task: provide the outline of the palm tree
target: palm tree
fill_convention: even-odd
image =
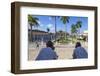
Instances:
[[[64,23],[62,24],[65,24],[65,39],[66,39],[67,27],[67,23],[69,23],[69,17],[67,16],[62,16],[60,20]]]
[[[50,30],[48,27],[47,30],[48,34]]]
[[[79,36],[80,38],[80,29],[82,26],[82,21],[77,21],[76,26],[78,30]]]
[[[72,24],[71,27],[71,31],[72,35],[77,33],[77,29],[75,24]]]
[[[63,38],[65,34],[65,32],[61,30],[59,30],[58,33],[59,38],[62,42],[63,40]]]
[[[72,37],[72,41],[73,43],[73,38],[77,32],[77,28],[75,24],[72,24],[71,27],[71,31]]]
[[[60,29],[59,34],[60,38],[63,37],[63,31],[61,30]]]
[[[74,33],[76,33],[76,28],[75,24],[72,24],[71,27],[71,31],[72,35]]]
[[[30,41],[34,41],[32,39],[32,26],[37,27],[39,26],[38,20],[40,20],[38,18],[31,15],[28,15],[28,23],[30,26]]]
[[[49,36],[50,34],[49,35],[50,29],[48,27],[47,30]],[[52,38],[50,36],[48,37]]]

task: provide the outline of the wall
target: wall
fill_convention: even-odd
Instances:
[[[0,5],[0,76],[17,76],[17,75],[15,75],[11,73],[10,72],[10,64],[11,56],[10,58],[11,52],[11,39],[10,41],[11,37],[11,21],[10,8],[10,4],[12,1],[16,1],[14,0],[1,0]],[[100,60],[99,58],[98,65],[99,63],[98,67],[99,66],[98,70],[88,70],[74,71],[60,72],[46,73],[30,74],[24,74],[18,75],[19,76],[56,76],[54,75],[59,76],[92,76],[96,75],[94,76],[99,76],[100,70],[99,72],[100,68]],[[98,18],[100,15],[100,1],[98,0],[16,0],[19,1],[24,1],[28,2],[26,1],[34,2],[49,3],[65,4],[69,4],[80,5],[84,5],[97,6],[99,7],[99,11],[98,15],[99,13]],[[100,46],[100,34],[98,37],[98,40],[99,38],[98,43],[99,45],[97,46]],[[100,48],[98,48],[98,55],[100,59]],[[100,33],[100,29],[99,31],[100,26],[98,26],[98,33]],[[100,20],[100,18],[97,19]],[[99,21],[98,24],[100,24]]]

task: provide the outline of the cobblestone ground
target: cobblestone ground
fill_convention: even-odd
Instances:
[[[74,51],[75,44],[66,44],[64,45],[58,44],[53,45],[55,46],[55,51],[57,54],[58,55],[58,59],[72,59],[73,49]],[[46,48],[45,43],[41,45],[40,44],[38,48],[35,43],[30,43],[29,45],[28,56],[28,60],[35,60],[38,55],[40,51],[40,49],[44,48],[45,46]],[[82,45],[87,51],[88,46],[87,48],[87,43],[82,43]]]

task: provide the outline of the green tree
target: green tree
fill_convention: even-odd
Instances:
[[[47,30],[48,34],[50,31],[50,29],[48,27]]]
[[[61,29],[59,32],[60,38],[63,37],[63,31]]]
[[[58,33],[58,37],[59,41],[63,41],[64,39],[65,32],[61,30],[60,30],[56,33]]]
[[[80,36],[80,29],[82,26],[82,21],[78,20],[80,21],[77,21],[76,26],[78,30],[79,38]]]
[[[71,27],[71,33],[73,34],[77,33],[77,29],[75,24],[72,24]]]
[[[72,41],[73,43],[73,38],[74,38],[77,32],[77,28],[75,24],[72,24],[71,27],[71,31],[72,37]]]
[[[66,39],[67,27],[67,23],[69,23],[69,17],[67,16],[62,16],[60,19],[65,26],[65,39]]]
[[[40,20],[38,18],[33,16],[34,15],[28,15],[28,23],[30,26],[30,41],[34,41],[32,39],[32,26],[37,27],[39,26],[38,20]]]
[[[49,30],[51,29],[47,28],[47,31],[50,38],[51,40],[51,36],[49,32],[51,31]]]

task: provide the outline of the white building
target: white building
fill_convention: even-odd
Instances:
[[[88,38],[88,31],[86,30],[84,31],[83,32],[83,36],[87,36]]]

